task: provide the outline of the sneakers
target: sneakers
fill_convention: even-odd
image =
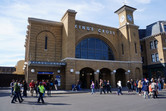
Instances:
[[[11,103],[16,103],[12,101]]]

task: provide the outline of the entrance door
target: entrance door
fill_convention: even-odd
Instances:
[[[52,80],[53,78],[53,74],[55,73],[51,72],[40,72],[40,70],[37,74],[37,79],[38,81],[45,80]]]
[[[116,72],[115,76],[116,84],[117,86],[117,82],[120,80],[122,84],[123,87],[126,86],[126,81],[125,70],[123,69],[118,69]]]
[[[38,74],[37,77],[38,82],[39,81],[46,80],[52,80],[53,79],[53,75],[47,74],[40,74],[42,75]]]
[[[83,68],[80,72],[80,76],[81,88],[87,89],[88,88],[89,90],[91,82],[94,81],[94,70],[90,68]]]
[[[111,73],[110,75],[111,71],[109,69],[105,68],[104,68],[100,70],[99,76],[99,80],[102,79],[103,80],[107,80],[111,81]]]

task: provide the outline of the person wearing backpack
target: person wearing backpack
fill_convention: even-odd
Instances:
[[[17,98],[18,98],[20,104],[21,102],[22,104],[22,101],[19,94],[20,92],[20,86],[18,85],[18,81],[16,81],[14,85],[14,95],[12,99],[11,103],[15,103]]]
[[[146,100],[146,95],[149,99],[148,91],[149,87],[148,88],[148,83],[145,83],[144,86],[144,97]]]
[[[151,84],[152,91],[153,93],[153,97],[154,99],[157,98],[157,83],[156,85],[154,78],[153,81]]]

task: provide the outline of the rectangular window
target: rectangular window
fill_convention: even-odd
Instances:
[[[156,58],[156,62],[160,61],[159,60],[159,58],[158,53],[155,54]]]
[[[47,39],[49,38],[45,37],[45,49],[47,49]]]
[[[124,55],[124,48],[123,44],[121,45],[122,49],[122,55]]]
[[[135,53],[137,53],[137,46],[135,42]]]
[[[154,45],[152,40],[150,43],[150,49],[154,49]]]
[[[166,33],[166,25],[164,25],[164,30]]]
[[[152,54],[151,57],[152,58],[152,62],[156,62],[155,54]]]
[[[156,39],[154,42],[154,47],[155,49],[158,48],[158,41]]]

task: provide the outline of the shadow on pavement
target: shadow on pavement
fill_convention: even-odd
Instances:
[[[9,92],[5,90],[0,90],[0,97],[10,96],[10,92]]]
[[[44,104],[35,102],[33,101],[26,101],[20,104],[22,104],[35,105],[70,105],[72,104],[60,103],[55,103],[45,102]]]

